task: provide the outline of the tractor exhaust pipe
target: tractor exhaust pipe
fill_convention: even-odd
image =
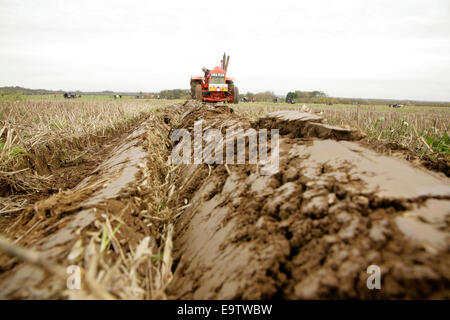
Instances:
[[[224,67],[225,73],[226,75],[227,72],[228,65],[229,63],[230,57],[229,55],[226,59],[225,68]]]

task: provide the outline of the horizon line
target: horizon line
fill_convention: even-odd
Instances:
[[[110,89],[94,91],[86,91],[78,89],[76,90],[51,89],[37,88],[38,89],[24,87],[15,85],[16,86],[4,86],[0,87],[0,89],[13,88],[22,88],[20,89],[39,91],[39,90],[53,92],[80,92],[86,94],[91,94],[107,92],[116,93],[130,94],[143,93],[158,93],[165,90],[184,90],[189,91],[189,88],[181,88],[163,89],[159,91],[145,91],[141,90],[137,91],[132,91],[110,90]],[[442,100],[426,100],[406,98],[373,98],[355,97],[333,96],[326,96],[329,98],[345,99],[360,100],[367,100],[378,101],[376,100],[385,101],[403,101],[418,102],[441,103],[450,103],[450,101]],[[278,94],[273,91],[269,90],[263,90],[252,94],[263,93],[268,91],[270,92],[274,92],[275,96],[285,96],[288,94]],[[320,91],[325,92],[321,90],[304,91],[298,89],[293,91],[287,91],[290,92],[300,91],[305,92]],[[249,91],[246,92],[249,93]]]

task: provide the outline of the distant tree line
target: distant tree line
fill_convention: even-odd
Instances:
[[[267,91],[263,92],[257,93],[256,94],[249,92],[240,95],[240,99],[244,98],[245,96],[250,102],[253,98],[258,102],[273,102],[276,97],[277,97],[274,93],[273,91]]]
[[[288,92],[286,96],[277,95],[272,91],[268,91],[257,93],[248,92],[240,95],[240,100],[245,100],[252,101],[253,97],[258,102],[273,102],[277,97],[279,102],[283,101],[287,102],[292,101],[296,103],[331,104],[342,104],[365,105],[393,104],[397,103],[406,105],[423,106],[446,107],[450,107],[450,102],[444,102],[420,101],[406,100],[384,99],[373,99],[351,98],[341,98],[328,96],[325,92],[317,90],[311,91],[306,91],[296,90],[294,91]]]
[[[343,98],[329,97],[326,93],[317,90],[313,91],[306,91],[297,90],[288,92],[286,96],[277,95],[272,91],[267,91],[256,93],[249,92],[239,95],[241,101],[244,97],[251,102],[253,98],[258,102],[274,102],[277,98],[278,102],[283,100],[287,102],[293,100],[297,103],[337,104],[373,105],[378,104],[399,104],[421,106],[450,107],[450,102],[444,102],[422,101],[385,99],[371,99]],[[154,92],[142,93],[144,92],[114,92],[109,90],[94,92],[86,92],[77,90],[71,92],[77,95],[92,95],[109,96],[116,94],[127,96],[137,96],[141,98],[179,99],[189,99],[190,95],[189,90],[183,89],[175,89],[171,90],[163,90],[158,93]],[[21,95],[30,95],[63,94],[67,91],[60,90],[30,89],[17,86],[9,86],[7,87],[0,87],[0,97],[2,100],[9,99],[26,99]]]
[[[381,102],[378,100],[356,99],[354,98],[340,98],[332,97],[328,96],[325,92],[316,90],[314,91],[303,91],[297,90],[292,92],[288,92],[285,99],[286,102],[294,101],[297,103],[302,103],[325,104],[349,104],[360,105],[367,104],[365,105],[372,104],[378,104]]]
[[[292,101],[301,102],[312,102],[316,101],[321,102],[325,102],[327,96],[324,92],[316,90],[314,91],[305,91],[295,90],[297,91],[289,92],[286,96],[285,101],[288,102]]]
[[[11,94],[34,95],[44,95],[63,94],[67,92],[71,92],[78,95],[110,95],[115,93],[109,90],[94,92],[86,92],[78,90],[57,90],[37,89],[33,89],[25,88],[17,86],[13,87],[12,85],[8,87],[0,87],[0,94]]]
[[[190,92],[189,90],[181,89],[173,89],[171,90],[164,90],[160,91],[159,96],[159,98],[164,99],[188,99],[190,96]]]

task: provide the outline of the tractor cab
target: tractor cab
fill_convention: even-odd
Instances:
[[[225,92],[228,91],[228,84],[226,84],[225,79],[225,72],[222,68],[218,67],[215,67],[214,69],[210,71],[208,78],[209,79],[205,79],[208,85],[208,91],[213,92],[217,91],[221,91]]]

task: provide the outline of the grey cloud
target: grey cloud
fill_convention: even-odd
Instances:
[[[199,2],[173,1],[158,2],[148,1],[15,1],[1,0],[0,5],[0,85],[21,85],[37,88],[60,88],[90,90],[139,90],[148,91],[179,87],[187,88],[190,74],[200,74],[200,67],[217,65],[223,51],[231,54],[230,73],[235,76],[242,91],[274,90],[280,94],[295,89],[320,89],[337,96],[361,96],[383,98],[408,98],[450,100],[450,93],[446,88],[450,80],[450,5],[448,1],[332,1],[264,1],[252,2],[231,0],[226,3],[210,2],[207,7]]]

